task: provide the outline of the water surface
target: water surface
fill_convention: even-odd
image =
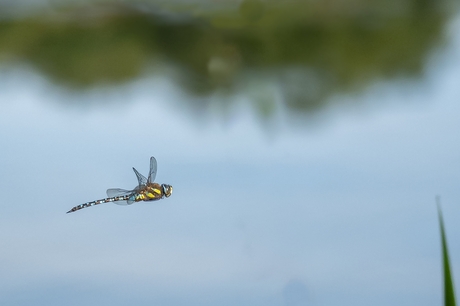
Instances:
[[[460,235],[458,223],[460,194],[458,186],[460,175],[459,97],[460,45],[458,17],[441,29],[446,45],[427,50],[417,76],[379,77],[356,90],[338,90],[332,95],[322,96],[320,108],[295,108],[281,92],[279,80],[257,69],[238,74],[248,84],[226,92],[220,87],[207,87],[207,94],[197,94],[179,82],[174,73],[144,73],[115,84],[73,87],[65,77],[54,78],[30,61],[5,62],[0,69],[0,138],[1,142],[0,189],[3,199],[0,209],[0,301],[6,305],[92,305],[159,304],[166,305],[427,305],[440,304],[442,299],[440,245],[434,197],[441,194],[454,274],[460,275],[459,247],[454,242]],[[159,202],[120,206],[107,204],[85,209],[73,214],[64,213],[73,206],[104,197],[106,188],[132,188],[137,183],[131,166],[146,174],[151,155],[158,159],[158,182],[174,185],[174,195]],[[261,94],[271,101],[270,112],[264,113],[254,97]]]

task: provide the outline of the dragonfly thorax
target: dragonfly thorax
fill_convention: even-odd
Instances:
[[[142,201],[148,201],[157,200],[161,199],[165,197],[169,197],[172,193],[172,186],[165,184],[159,185],[161,184],[155,183],[149,183],[143,187],[140,187],[135,197],[135,202]]]

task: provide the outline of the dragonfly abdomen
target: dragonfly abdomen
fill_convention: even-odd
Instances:
[[[128,194],[124,196],[120,196],[107,198],[99,200],[88,202],[76,206],[67,212],[68,213],[74,212],[84,208],[92,206],[110,202],[123,201],[127,201],[129,198]]]

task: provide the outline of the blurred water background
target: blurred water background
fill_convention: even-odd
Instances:
[[[454,277],[460,277],[460,245],[454,242],[460,237],[460,153],[460,21],[457,3],[448,0],[340,1],[209,0],[205,1],[0,1],[0,300],[1,305],[286,305],[442,305],[441,254],[434,195],[441,194]],[[105,204],[65,215],[72,206],[105,197],[105,189],[116,187],[130,189],[136,185],[133,166],[146,176],[151,155],[158,160],[157,182],[174,185],[174,195],[162,201],[124,206]]]

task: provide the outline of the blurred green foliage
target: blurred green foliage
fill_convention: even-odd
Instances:
[[[230,93],[243,90],[254,80],[265,80],[277,85],[289,109],[307,111],[321,107],[332,94],[360,89],[377,79],[399,76],[418,76],[423,69],[424,58],[442,39],[442,29],[449,17],[442,5],[447,1],[423,0],[375,1],[277,1],[245,0],[235,9],[216,9],[185,14],[183,9],[177,8],[177,13],[159,14],[153,9],[139,9],[136,5],[104,4],[62,8],[25,17],[0,20],[0,63],[29,63],[57,83],[76,88],[126,82],[149,73],[162,73],[160,65],[169,65],[176,70],[177,82],[192,95],[204,95],[219,91]]]

